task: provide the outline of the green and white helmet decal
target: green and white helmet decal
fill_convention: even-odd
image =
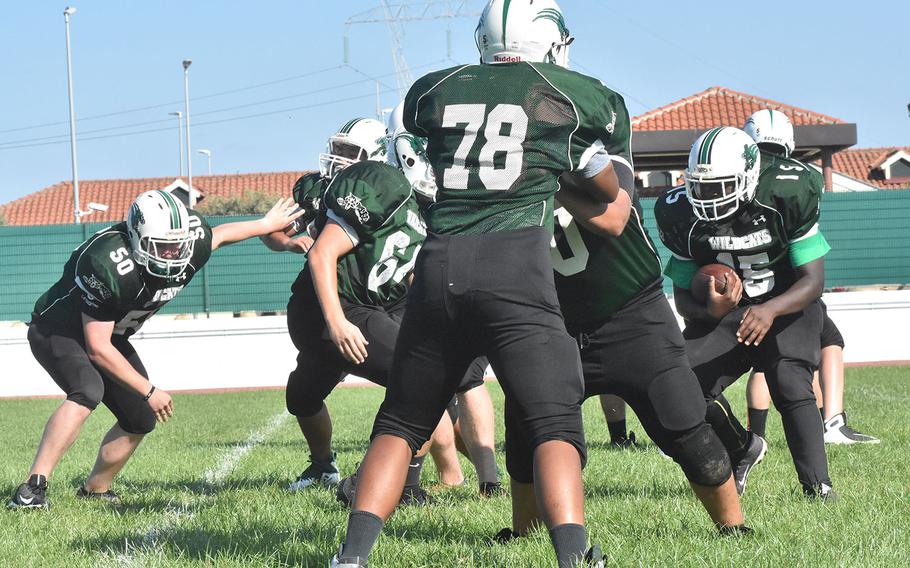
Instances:
[[[356,162],[365,160],[386,161],[386,130],[384,125],[378,120],[366,118],[355,118],[344,124],[338,132],[328,139],[326,152],[319,155],[320,173],[325,178],[330,179],[341,170]]]
[[[553,63],[568,68],[568,56],[569,46],[574,39],[569,33],[560,8],[554,0],[491,0],[483,11],[475,32],[475,39],[482,63],[537,62]]]
[[[691,148],[685,178],[686,192],[695,214],[700,220],[715,221],[732,216],[743,203],[747,203],[754,198],[760,167],[760,154],[757,146],[750,136],[743,131],[733,127],[719,127],[707,131],[698,138]]]
[[[155,276],[165,278],[174,278],[182,273],[191,260],[194,241],[191,237],[188,212],[182,202],[167,192],[160,190],[154,190],[140,194],[130,207],[127,219],[127,229],[133,256],[137,264],[144,266],[149,273]]]
[[[401,170],[410,183],[415,193],[431,201],[435,200],[437,189],[435,175],[426,155],[426,139],[415,135],[407,131],[403,122],[403,116],[404,100],[398,104],[390,115],[387,127],[388,136],[387,151],[387,163]]]
[[[743,130],[759,145],[768,144],[775,145],[781,149],[765,149],[788,158],[795,148],[794,130],[790,118],[783,112],[770,109],[762,109],[752,114],[744,125]]]

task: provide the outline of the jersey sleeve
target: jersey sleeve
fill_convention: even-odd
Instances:
[[[213,236],[213,229],[207,221],[204,216],[193,210],[188,210],[190,231],[191,235],[194,240],[191,264],[198,270],[208,261],[212,254]]]
[[[433,89],[439,82],[443,80],[450,70],[431,73],[422,77],[415,82],[409,90],[405,98],[403,110],[403,123],[406,130],[412,134],[423,137],[428,137],[429,135],[426,129],[421,125],[418,118],[419,106],[422,97]]]
[[[697,271],[699,266],[691,257],[688,245],[688,232],[694,222],[691,218],[691,210],[682,187],[677,187],[662,192],[655,201],[654,212],[660,238],[672,255],[664,270],[664,274],[679,288],[689,289],[692,278]]]
[[[386,224],[393,216],[411,197],[411,188],[406,178],[395,168],[383,163],[366,161],[349,166],[335,177],[327,189],[323,203],[327,220],[333,221],[342,227],[356,246],[362,241],[372,241],[374,233]]]
[[[830,246],[819,228],[820,202],[824,184],[822,176],[815,170],[803,164],[799,164],[804,169],[796,175],[789,172],[778,176],[777,182],[779,189],[776,196],[777,205],[783,219],[786,235],[789,241],[789,255],[792,266],[798,267],[822,257],[830,251]]]
[[[83,252],[76,264],[74,282],[80,293],[80,307],[82,312],[96,320],[105,321],[118,321],[130,310],[124,307],[130,299],[138,295],[139,289],[135,282],[138,278],[137,270],[142,269],[132,261],[130,254],[125,247],[119,247],[107,254],[103,239],[99,239]]]

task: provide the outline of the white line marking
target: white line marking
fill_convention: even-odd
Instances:
[[[109,565],[127,568],[148,566],[149,555],[156,556],[163,560],[160,543],[167,538],[167,533],[194,516],[199,504],[185,501],[179,504],[169,504],[165,509],[163,517],[135,539],[125,539],[124,550],[109,558],[110,563],[102,562],[98,566]],[[229,449],[223,453],[215,465],[205,470],[202,475],[202,481],[206,490],[217,488],[225,482],[245,455],[261,444],[276,430],[281,426],[290,415],[286,411],[282,411],[271,418],[266,425],[250,434],[246,441]]]

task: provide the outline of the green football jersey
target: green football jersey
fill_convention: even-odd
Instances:
[[[561,207],[557,209],[554,236],[551,242],[551,254],[557,291],[562,312],[569,327],[598,324],[607,320],[619,309],[644,290],[662,279],[660,258],[642,222],[641,207],[635,194],[629,221],[621,235],[615,238],[596,234],[576,223],[570,213]]]
[[[683,187],[672,188],[659,196],[655,204],[655,215],[661,239],[673,254],[665,272],[677,287],[688,289],[692,277],[700,266],[715,263],[725,264],[735,269],[744,285],[742,304],[760,303],[786,292],[797,279],[795,268],[824,256],[831,249],[818,227],[820,198],[824,187],[822,177],[816,170],[798,161],[761,152],[761,169],[754,199],[731,217],[717,222],[707,222],[696,219]]]
[[[623,98],[597,80],[550,63],[517,63],[466,65],[431,73],[418,80],[409,91],[404,106],[404,125],[411,133],[428,138],[427,154],[435,173],[438,190],[436,201],[427,211],[427,226],[436,234],[475,234],[537,226],[553,227],[553,197],[559,188],[558,177],[564,172],[588,172],[605,152],[629,162],[630,122]]]
[[[350,166],[334,176],[324,195],[317,224],[321,227],[329,220],[336,222],[344,229],[354,244],[354,249],[340,259],[337,266],[339,295],[352,303],[367,305],[387,305],[401,299],[407,293],[407,278],[413,270],[417,255],[426,237],[426,227],[419,213],[417,201],[407,179],[398,169],[381,162],[363,161]]]
[[[319,209],[319,204],[328,184],[328,180],[324,178],[317,172],[312,172],[300,177],[296,182],[292,189],[292,194],[295,201],[299,207],[305,211],[303,215],[294,221],[294,236],[300,235],[306,233],[309,224],[315,220]]]
[[[64,267],[62,277],[36,301],[32,316],[33,322],[64,332],[82,333],[82,312],[98,321],[115,321],[114,334],[130,337],[142,324],[182,290],[209,259],[212,251],[212,229],[201,215],[189,209],[190,232],[194,240],[193,254],[189,264],[179,276],[170,279],[153,276],[142,266],[136,264],[132,257],[126,222],[119,223],[98,232],[74,250]]]

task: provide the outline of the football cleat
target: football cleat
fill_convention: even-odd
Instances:
[[[341,557],[343,545],[339,547],[339,553],[333,556],[329,563],[329,568],[368,568],[367,560],[359,557]]]
[[[753,467],[761,462],[766,453],[768,448],[767,443],[762,437],[752,433],[749,446],[744,456],[734,465],[733,472],[737,491],[740,496],[744,493],[746,486],[747,479]]]
[[[604,568],[606,565],[607,557],[602,552],[599,546],[593,544],[586,552],[583,560],[580,566],[587,568]]]
[[[642,447],[637,444],[635,433],[630,431],[627,435],[623,435],[610,441],[610,447],[614,449],[639,449]]]
[[[507,494],[506,491],[501,482],[481,482],[479,485],[479,492],[482,497],[493,497]]]
[[[46,496],[47,486],[47,479],[44,475],[34,474],[28,478],[27,482],[20,485],[17,489],[8,505],[8,509],[49,509],[49,503]]]
[[[516,539],[521,538],[521,535],[510,528],[506,527],[497,532],[490,540],[489,545],[501,545],[506,544]]]
[[[336,499],[348,508],[352,507],[356,492],[356,486],[357,474],[343,478],[338,484],[336,488]],[[415,505],[419,506],[426,505],[429,500],[427,492],[421,486],[405,486],[399,501],[399,506],[404,506]]]
[[[754,533],[753,529],[745,525],[717,525],[718,531],[721,536],[748,536]]]
[[[818,486],[804,486],[803,489],[804,496],[810,499],[816,499],[819,501],[831,503],[836,502],[839,498],[838,494],[833,489],[830,485],[823,483]]]
[[[76,497],[79,499],[105,501],[110,504],[116,505],[120,503],[120,498],[118,494],[109,489],[103,492],[91,492],[86,489],[85,486],[81,486],[76,493]]]
[[[314,485],[320,485],[326,487],[333,487],[339,484],[340,480],[340,474],[337,467],[335,454],[333,453],[331,461],[325,462],[310,458],[311,465],[299,475],[297,479],[288,486],[288,491],[297,491],[305,489]]]
[[[429,500],[429,495],[420,485],[412,485],[410,486],[405,486],[399,501],[399,506],[422,506],[427,504]]]
[[[846,416],[845,411],[834,416],[824,423],[824,441],[828,444],[848,444],[865,443],[876,444],[881,443],[879,439],[869,435],[864,434],[854,430],[847,425]]]

